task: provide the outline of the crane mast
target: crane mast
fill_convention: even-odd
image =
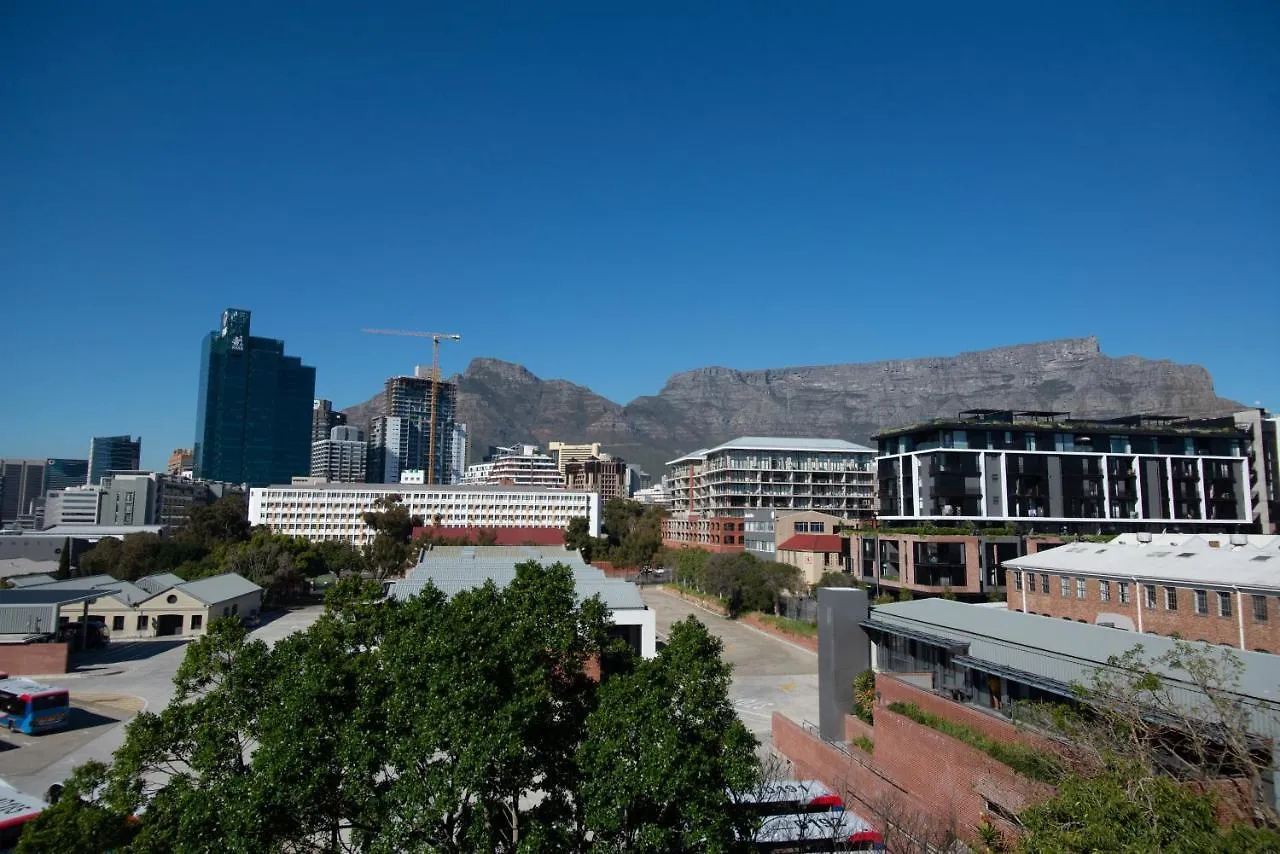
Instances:
[[[406,330],[361,329],[364,333],[373,334],[411,337],[430,338],[432,342],[432,365],[431,374],[432,386],[431,409],[429,417],[429,447],[425,483],[435,485],[435,475],[437,436],[437,420],[440,383],[439,350],[441,341],[460,341],[462,336],[455,333],[430,332]]]

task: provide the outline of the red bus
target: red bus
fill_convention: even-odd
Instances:
[[[20,792],[0,781],[0,854],[10,854],[16,847],[24,826],[38,816],[44,809],[46,805],[43,801]]]

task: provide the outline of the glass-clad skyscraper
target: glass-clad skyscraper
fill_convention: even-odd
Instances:
[[[250,311],[230,308],[223,312],[221,330],[207,334],[203,342],[194,457],[195,475],[199,478],[258,486],[289,483],[292,477],[308,475],[310,466],[312,402],[314,398],[315,368],[303,365],[298,357],[284,355],[284,341],[250,336]]]
[[[92,437],[90,445],[90,452],[88,470],[88,481],[91,486],[100,484],[104,475],[109,471],[119,471],[138,470],[140,463],[141,436],[134,441],[128,434],[120,436]]]

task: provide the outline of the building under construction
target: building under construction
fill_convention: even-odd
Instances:
[[[413,376],[398,376],[387,378],[384,391],[385,415],[374,419],[370,434],[371,455],[368,478],[372,482],[399,483],[403,471],[420,470],[427,473],[426,483],[447,484],[452,483],[454,429],[457,398],[457,384],[446,380],[432,380],[430,368],[419,366]]]

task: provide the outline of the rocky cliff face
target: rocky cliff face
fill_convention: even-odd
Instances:
[[[841,438],[868,443],[874,431],[982,407],[1066,411],[1077,417],[1106,417],[1138,413],[1162,413],[1205,416],[1226,414],[1241,406],[1216,395],[1209,375],[1202,367],[1132,356],[1115,358],[1102,354],[1095,338],[1079,338],[999,348],[954,356],[868,363],[746,371],[709,367],[673,375],[657,395],[638,398],[624,407],[565,380],[541,380],[521,366],[492,359],[473,359],[459,381],[459,419],[469,423],[474,457],[480,457],[488,445],[533,441],[601,441],[614,453],[647,468],[655,476],[663,471],[661,463],[675,455],[742,435],[811,436]],[[380,396],[346,411],[353,423],[363,423],[382,409]]]

